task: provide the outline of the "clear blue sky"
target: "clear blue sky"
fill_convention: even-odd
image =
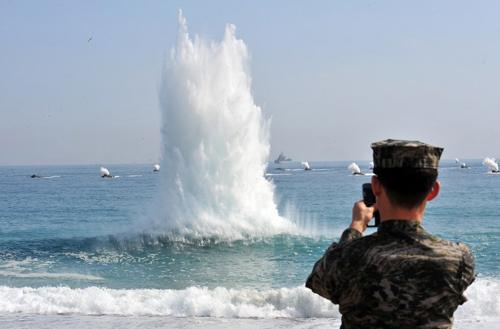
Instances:
[[[469,158],[500,157],[499,109],[500,105],[500,2],[492,1],[152,1],[54,1],[0,0],[0,165],[33,164],[84,164],[151,163],[158,161],[160,138],[160,116],[158,93],[163,65],[175,41],[179,8],[183,10],[190,34],[220,41],[227,23],[236,24],[238,37],[246,43],[250,52],[254,98],[267,118],[272,117],[271,136],[271,161],[282,150],[296,161],[334,160],[367,160],[371,157],[370,143],[385,138],[417,139],[444,147],[444,158]]]

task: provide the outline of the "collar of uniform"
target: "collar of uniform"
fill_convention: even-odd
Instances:
[[[388,220],[380,223],[378,229],[378,233],[387,233],[406,232],[423,233],[425,231],[420,221],[414,220]]]

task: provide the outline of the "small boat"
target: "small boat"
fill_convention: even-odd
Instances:
[[[103,178],[113,178],[117,177],[113,175],[110,175],[110,172],[106,169],[108,168],[103,167],[102,166],[100,170],[102,177]]]

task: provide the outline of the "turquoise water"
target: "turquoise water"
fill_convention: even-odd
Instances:
[[[157,196],[162,189],[161,172],[153,172],[152,165],[124,165],[107,167],[116,178],[100,178],[99,166],[36,166],[0,167],[0,223],[0,315],[16,314],[135,315],[197,316],[238,318],[261,317],[269,319],[284,318],[339,318],[338,309],[302,287],[313,265],[331,242],[338,239],[344,228],[348,226],[353,203],[361,198],[361,184],[371,181],[369,176],[351,176],[347,168],[350,162],[311,163],[312,171],[305,171],[299,162],[279,166],[271,163],[265,177],[275,185],[275,200],[280,214],[296,224],[298,229],[292,234],[254,236],[241,240],[230,240],[223,236],[184,239],[159,232],[144,234],[144,219],[159,200]],[[478,280],[468,291],[470,302],[457,311],[457,319],[476,321],[487,319],[500,319],[499,285],[500,267],[500,227],[497,223],[500,186],[500,175],[489,175],[480,160],[468,160],[469,169],[462,169],[453,161],[443,161],[439,173],[442,189],[438,198],[429,203],[424,222],[425,229],[446,239],[468,243],[475,255]],[[368,163],[358,162],[363,172],[369,173]],[[33,173],[47,178],[30,178]],[[127,307],[117,307],[121,300]]]

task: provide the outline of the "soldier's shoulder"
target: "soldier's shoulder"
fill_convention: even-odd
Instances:
[[[469,246],[468,247],[465,243],[459,242],[457,244],[465,258],[470,260],[471,258],[473,261],[474,257],[472,251]]]
[[[472,251],[471,250],[465,243],[448,240],[432,235],[429,234],[430,246],[436,249],[441,249],[450,252],[459,253],[463,255],[472,255]]]
[[[353,250],[351,249],[357,250],[365,248],[370,248],[368,247],[378,244],[385,240],[376,232],[375,233],[363,236],[360,238],[352,240],[346,241],[341,242],[339,245],[340,248],[346,250]]]
[[[462,249],[467,248],[468,250],[468,246],[467,245],[463,243],[445,239],[438,236],[427,233],[427,239],[428,239],[435,243],[456,248]]]

